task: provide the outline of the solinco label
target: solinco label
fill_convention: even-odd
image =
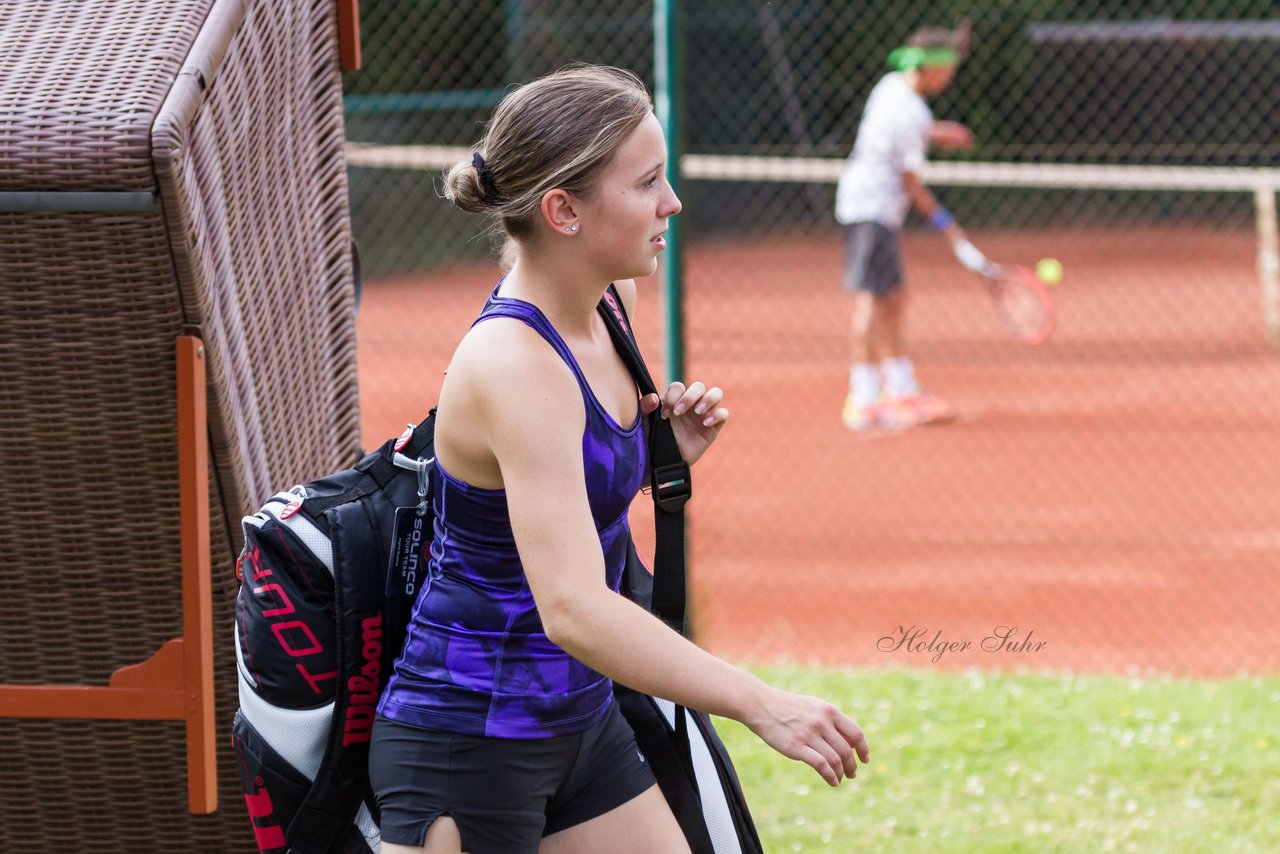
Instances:
[[[430,527],[432,520],[431,515],[420,515],[413,506],[396,509],[390,558],[387,574],[386,597],[391,598],[410,598],[416,595],[420,585],[426,580],[432,534]]]

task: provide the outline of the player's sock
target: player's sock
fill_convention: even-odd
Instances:
[[[903,398],[910,397],[920,394],[920,389],[914,373],[912,360],[905,356],[885,358],[880,365],[884,381],[885,394],[891,398]]]
[[[850,372],[850,397],[856,407],[863,408],[874,404],[879,400],[881,391],[879,370],[873,365],[868,363],[854,363]]]

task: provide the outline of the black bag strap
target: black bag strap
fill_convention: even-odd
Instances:
[[[368,523],[360,501],[327,511],[334,555],[334,605],[337,627],[335,702],[324,754],[313,784],[286,831],[292,854],[321,854],[342,849],[339,841],[349,833],[364,798],[370,733],[378,696],[388,674],[390,660],[384,639],[387,628],[383,608],[383,585],[379,572],[360,560],[346,561],[342,555],[376,552],[379,532]],[[344,512],[356,514],[352,524],[344,525]],[[375,658],[365,658],[375,651]]]
[[[655,508],[656,544],[655,549],[652,612],[677,631],[686,634],[685,522],[683,509],[692,494],[690,468],[682,458],[670,421],[660,418],[660,408],[649,416],[648,426],[650,482]],[[659,393],[634,338],[626,312],[615,286],[610,284],[598,308],[604,319],[615,346],[643,395]]]
[[[660,407],[649,416],[648,431],[651,493],[654,501],[656,534],[651,612],[681,634],[686,636],[686,543],[684,507],[692,494],[690,466],[682,457],[670,422],[661,418]],[[599,307],[614,344],[643,394],[659,393],[632,333],[629,320],[616,287],[610,283]],[[674,736],[681,762],[693,786],[697,787],[684,707],[676,704]]]
[[[434,435],[434,407],[425,420],[414,427],[409,437],[390,440],[354,466],[362,475],[354,485],[333,497],[307,500],[307,512],[316,518],[323,517],[333,545],[336,634],[336,688],[333,715],[321,763],[312,786],[286,831],[291,854],[327,854],[370,850],[352,824],[362,803],[377,810],[365,789],[368,743],[365,725],[372,722],[372,713],[403,640],[412,600],[385,599],[382,573],[374,567],[385,565],[386,559],[379,545],[385,535],[369,502],[375,491],[384,490],[400,470],[394,463],[397,444],[404,455],[417,459],[432,446]],[[364,658],[371,641],[381,645],[376,676],[367,670],[371,662]],[[366,638],[362,621],[382,615],[374,637]],[[345,560],[344,555],[378,555],[372,560]],[[356,733],[348,732],[348,718],[354,720]]]

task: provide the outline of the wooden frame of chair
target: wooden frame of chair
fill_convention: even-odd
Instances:
[[[178,425],[182,574],[183,636],[168,641],[147,661],[115,670],[106,686],[56,685],[0,685],[0,717],[147,720],[180,720],[186,723],[187,746],[188,808],[191,813],[206,814],[217,810],[217,788],[213,675],[212,604],[209,487],[209,465],[204,348],[199,337],[184,335],[177,337],[177,419]]]
[[[359,20],[359,0],[338,0],[338,15],[340,66],[343,71],[359,70],[361,63]]]

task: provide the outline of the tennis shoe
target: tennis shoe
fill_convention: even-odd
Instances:
[[[914,394],[892,400],[899,406],[906,409],[912,413],[916,423],[921,425],[946,423],[955,420],[958,416],[956,409],[951,403],[935,395],[924,392],[918,392]]]
[[[904,430],[916,426],[919,422],[913,410],[896,400],[882,400],[866,406],[859,406],[850,395],[843,405],[843,421],[846,427],[852,430],[862,431],[879,429],[884,430]]]

